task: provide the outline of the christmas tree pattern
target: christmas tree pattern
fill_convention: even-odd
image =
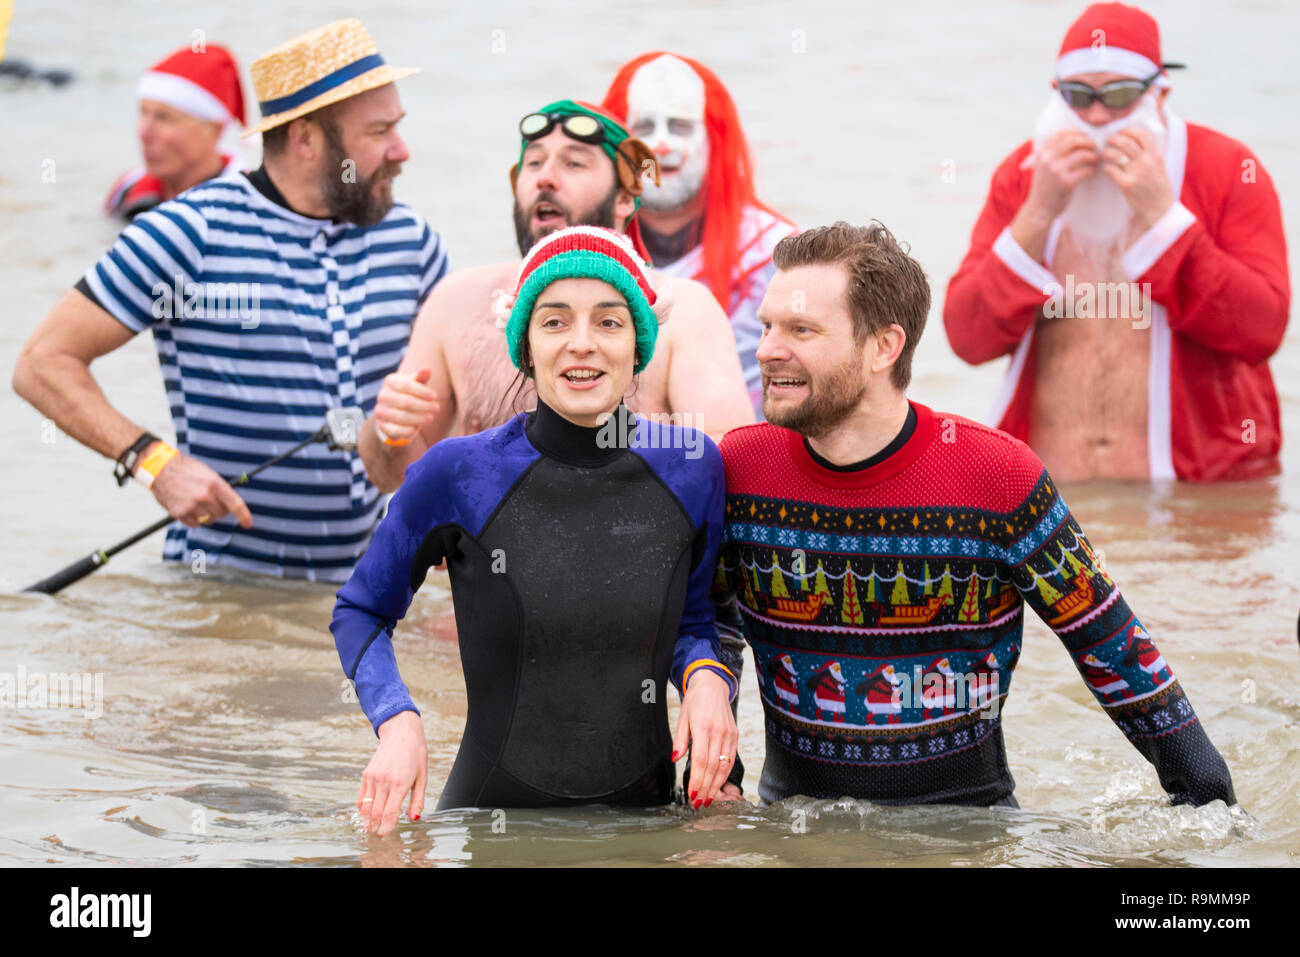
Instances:
[[[772,553],[772,574],[770,596],[773,598],[790,598],[782,573],[778,557],[774,550]]]
[[[850,563],[846,562],[846,569],[844,579],[843,599],[841,607],[841,622],[852,625],[859,625],[864,623],[865,619],[861,605],[858,599],[855,576]]]
[[[954,592],[951,577],[951,572],[950,565],[946,564],[938,592],[938,596],[943,599],[945,604],[952,604],[954,596]],[[971,580],[974,581],[974,575]]]
[[[814,595],[820,595],[824,596],[824,603],[829,603],[832,599],[832,595],[828,585],[825,572],[822,561],[818,559],[817,568],[813,591]]]
[[[908,589],[902,561],[900,560],[897,566],[897,571],[890,597],[890,603],[894,606],[906,606],[911,604],[911,597]]]
[[[965,590],[965,595],[958,614],[958,621],[965,623],[980,621],[979,608],[979,579],[973,572]]]

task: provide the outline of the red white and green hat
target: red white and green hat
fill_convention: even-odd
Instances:
[[[633,374],[640,373],[652,358],[660,322],[652,309],[657,297],[648,277],[646,264],[637,254],[626,236],[610,229],[590,226],[576,226],[557,231],[538,241],[524,258],[516,285],[514,302],[505,328],[511,362],[522,371],[521,353],[533,307],[539,295],[552,283],[565,278],[590,278],[604,281],[619,291],[628,303],[636,332],[636,363]]]

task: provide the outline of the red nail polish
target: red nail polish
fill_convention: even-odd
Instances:
[[[704,807],[707,808],[711,805],[713,799],[709,799],[704,802]]]
[[[695,800],[694,803],[694,808],[698,810],[701,806],[701,802],[699,800]]]
[[[675,749],[672,753],[671,761],[677,761],[679,756],[679,752]]]
[[[421,816],[417,815],[412,818],[413,821],[419,821]]]
[[[694,790],[690,792],[690,796],[693,801],[696,798],[698,791]]]

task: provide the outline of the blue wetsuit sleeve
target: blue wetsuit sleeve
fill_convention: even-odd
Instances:
[[[392,716],[408,710],[419,714],[399,673],[392,643],[393,629],[404,616],[428,567],[442,559],[441,549],[430,531],[438,524],[434,509],[440,498],[433,487],[431,463],[421,462],[409,469],[405,482],[390,502],[388,513],[379,525],[370,544],[347,583],[339,590],[330,627],[345,675],[352,681],[360,704],[375,731]]]
[[[673,682],[683,696],[693,674],[702,669],[712,671],[727,680],[731,699],[735,698],[738,688],[738,680],[723,663],[711,593],[725,517],[725,481],[721,457],[713,443],[707,440],[703,443],[704,453],[701,468],[708,468],[708,482],[701,489],[705,497],[702,522],[697,533],[700,544],[693,555],[694,563],[688,585],[671,672]]]

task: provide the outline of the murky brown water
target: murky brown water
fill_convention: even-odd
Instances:
[[[1031,619],[1004,720],[1020,809],[883,808],[849,802],[793,801],[766,810],[509,812],[437,813],[382,842],[361,834],[353,819],[356,784],[375,741],[356,705],[345,700],[328,624],[333,590],[161,564],[159,535],[54,599],[16,593],[33,580],[152,521],[157,506],[139,487],[115,488],[105,462],[45,427],[35,411],[0,389],[0,434],[8,466],[0,477],[0,673],[101,672],[104,714],[90,721],[76,710],[0,709],[0,863],[244,864],[807,864],[948,865],[1295,864],[1300,843],[1300,698],[1295,616],[1300,609],[1300,347],[1293,332],[1273,362],[1288,434],[1282,478],[1208,488],[1100,483],[1065,489],[1067,499],[1172,665],[1232,771],[1242,810],[1168,808],[1153,771],[1103,715],[1053,634]],[[1001,363],[972,371],[950,354],[936,312],[998,159],[1028,132],[1062,30],[1078,7],[1004,1],[980,5],[771,5],[760,18],[744,5],[602,4],[564,30],[526,3],[419,11],[404,3],[368,4],[363,16],[391,62],[427,67],[402,87],[412,154],[399,191],[444,233],[460,266],[511,254],[506,177],[517,116],[560,95],[597,99],[619,62],[658,45],[701,56],[730,82],[752,137],[766,198],[805,224],[877,216],[912,244],[936,284],[936,309],[917,358],[913,396],[937,408],[980,418],[998,389]],[[79,83],[63,91],[0,86],[0,284],[6,292],[0,351],[8,370],[30,329],[115,233],[96,208],[110,180],[132,160],[134,73],[201,29],[245,58],[354,7],[178,3],[157,11],[144,2],[47,4],[20,0],[8,55],[80,72]],[[1282,191],[1289,235],[1300,236],[1300,135],[1289,117],[1300,95],[1285,42],[1300,23],[1295,11],[1240,4],[1148,4],[1162,22],[1166,56],[1194,64],[1174,81],[1180,114],[1242,138],[1258,152]],[[429,808],[454,758],[466,707],[445,575],[432,574],[398,635],[403,674],[424,714],[431,755]],[[166,434],[170,426],[151,343],[142,338],[94,366],[110,398],[144,427]],[[750,669],[741,704],[742,751],[753,791],[763,755],[760,707]],[[1216,39],[1233,34],[1231,55]]]

